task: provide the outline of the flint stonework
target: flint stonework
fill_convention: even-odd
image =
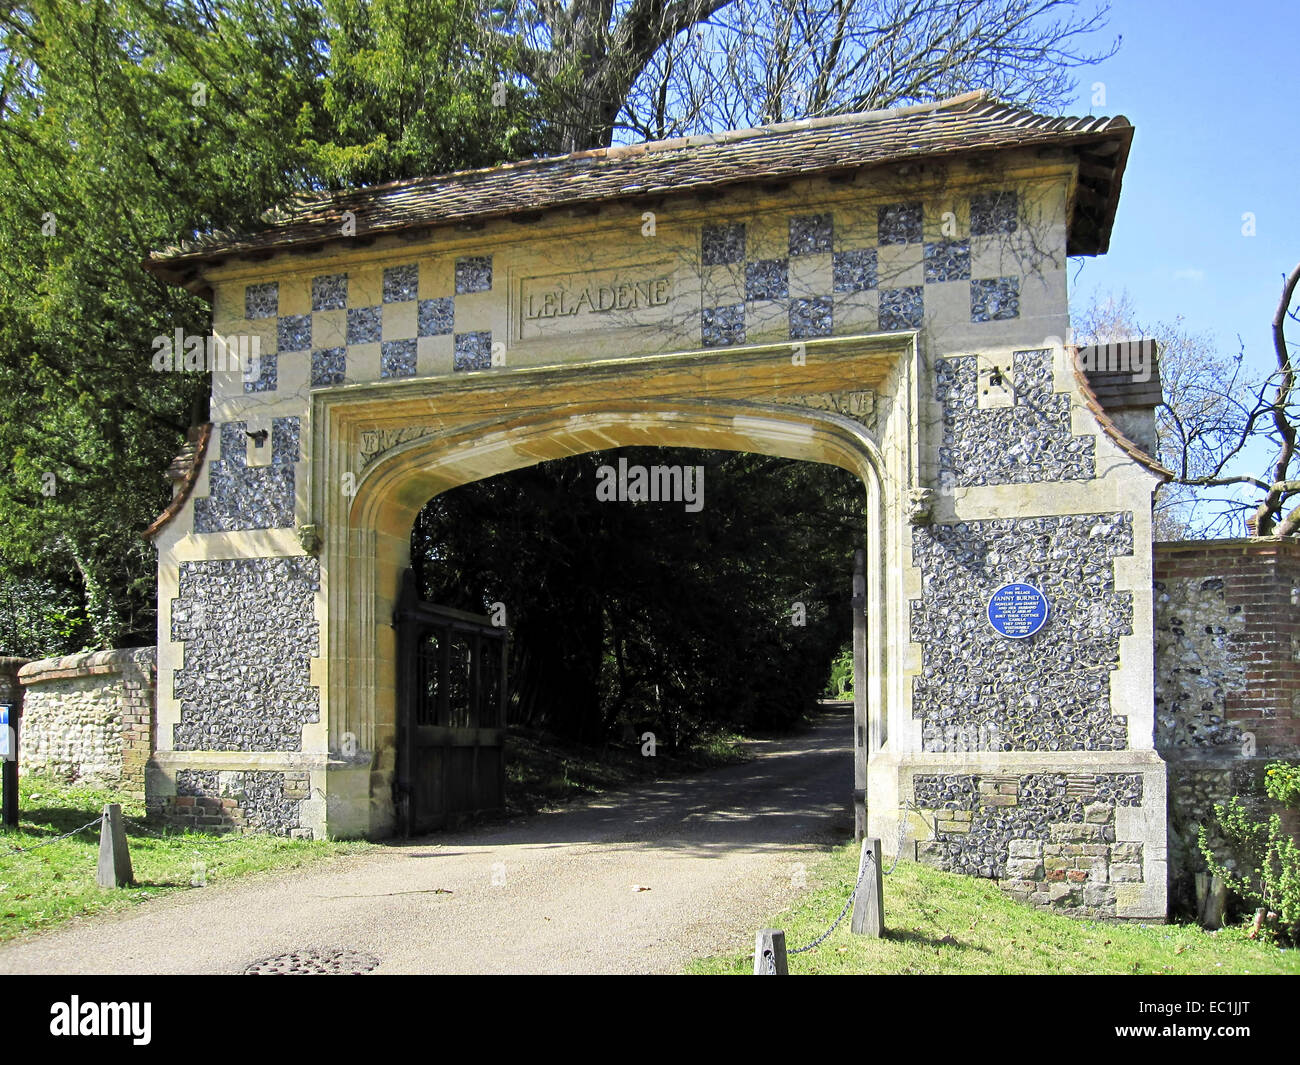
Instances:
[[[181,719],[174,729],[175,750],[301,751],[303,724],[319,720],[319,692],[310,682],[310,660],[318,654],[318,624],[314,615],[314,598],[319,586],[319,564],[315,558],[285,557],[185,562],[180,569],[179,596],[170,603],[171,639],[184,644],[183,665],[175,674],[174,695],[181,705]]]

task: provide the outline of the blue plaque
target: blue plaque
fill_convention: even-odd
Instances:
[[[1009,638],[1022,639],[1033,635],[1041,629],[1047,618],[1049,610],[1048,601],[1040,590],[1031,585],[1023,583],[1011,583],[998,588],[990,598],[987,610],[988,619],[992,627],[1000,634]]]

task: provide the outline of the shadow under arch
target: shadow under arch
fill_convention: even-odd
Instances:
[[[806,407],[739,399],[684,400],[659,398],[643,400],[572,402],[516,415],[505,412],[402,443],[373,458],[346,507],[347,537],[329,537],[334,546],[323,559],[330,605],[329,714],[331,752],[340,750],[344,733],[351,732],[369,758],[369,836],[392,831],[391,786],[396,759],[396,635],[391,623],[401,574],[410,562],[410,534],[417,514],[431,499],[458,486],[553,459],[595,451],[634,446],[684,447],[755,453],[834,465],[855,474],[864,486],[866,507],[867,631],[870,658],[879,659],[883,636],[882,573],[887,523],[883,519],[886,468],[878,442],[862,423],[834,412]],[[868,668],[867,711],[870,721],[881,719],[883,695],[879,668]],[[855,755],[865,767],[865,736],[855,736]]]

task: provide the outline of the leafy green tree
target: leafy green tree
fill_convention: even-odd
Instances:
[[[464,45],[475,33],[475,8],[459,0],[328,0],[324,6],[328,60],[319,98],[303,121],[311,175],[334,189],[487,166],[533,153],[541,135],[522,103],[522,88],[504,74],[518,48],[506,40],[487,58],[473,55]]]
[[[2,648],[18,652],[151,642],[154,638],[154,553],[138,534],[168,501],[164,471],[193,419],[205,417],[206,375],[153,372],[154,336],[209,331],[209,309],[201,298],[152,278],[140,265],[150,252],[207,230],[255,225],[263,209],[297,193],[356,182],[490,163],[529,148],[508,107],[494,106],[486,72],[475,74],[459,46],[465,8],[458,0],[381,0],[377,3],[252,0],[218,3],[133,0],[26,0],[0,12],[0,236],[7,253],[0,261],[0,577],[76,584],[86,625],[66,630],[60,639]]]
[[[0,648],[13,648],[24,658],[43,658],[61,654],[70,646],[78,646],[85,637],[87,627],[79,589],[66,581],[60,585],[53,580],[0,573]]]

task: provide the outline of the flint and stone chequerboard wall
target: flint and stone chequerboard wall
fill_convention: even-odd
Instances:
[[[360,235],[245,253],[217,241],[201,258],[160,255],[159,266],[212,298],[214,334],[256,338],[259,356],[250,373],[213,372],[212,422],[154,536],[159,555],[158,749],[151,762],[149,804],[163,817],[255,807],[259,828],[301,835],[383,835],[394,828],[396,746],[392,612],[415,513],[439,490],[559,455],[635,443],[721,447],[836,463],[861,475],[868,514],[868,729],[861,735],[870,833],[892,841],[904,821],[910,853],[948,870],[999,879],[1022,898],[1069,913],[1155,919],[1166,914],[1166,766],[1154,750],[1151,498],[1160,476],[1099,413],[1067,350],[1066,256],[1081,242],[1079,160],[1062,133],[1050,144],[824,175],[809,161],[777,183],[731,182],[703,197],[688,186],[633,200],[623,191],[581,211],[515,208],[467,225],[437,223],[396,234],[365,228],[371,197],[347,201]],[[983,615],[991,592],[1008,582],[1030,582],[1051,602],[1047,625],[1027,640],[998,636]],[[665,149],[664,158],[710,152],[723,168],[753,140],[742,134]],[[951,118],[941,107],[879,119],[898,124],[914,157],[925,138],[907,123]],[[658,165],[649,151],[537,166],[582,168]],[[471,177],[481,183],[516,181],[525,164]],[[763,141],[772,159],[806,127]],[[871,116],[849,116],[845,137],[873,131]]]

